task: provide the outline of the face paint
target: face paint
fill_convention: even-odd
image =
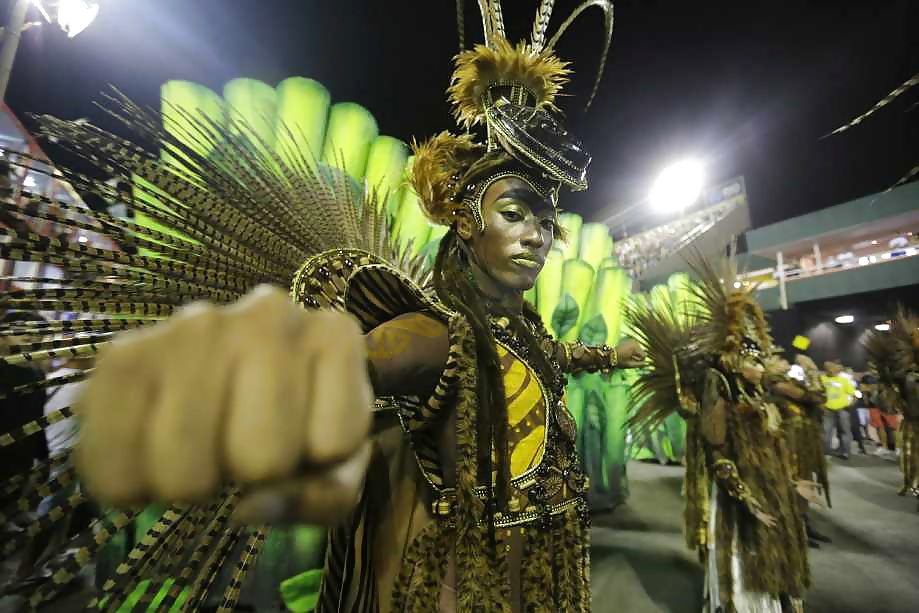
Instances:
[[[476,259],[478,265],[503,291],[522,291],[532,288],[551,248],[555,229],[555,210],[551,203],[520,179],[509,177],[497,181],[488,188],[482,200],[482,212],[485,230],[474,230],[473,235],[467,242]]]

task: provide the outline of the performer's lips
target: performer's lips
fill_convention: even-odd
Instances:
[[[526,268],[535,269],[541,268],[544,262],[544,260],[538,256],[530,254],[518,254],[510,258],[512,262]]]

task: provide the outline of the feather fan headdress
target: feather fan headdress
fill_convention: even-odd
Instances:
[[[698,278],[699,283],[693,287],[694,299],[698,304],[700,319],[697,340],[704,353],[721,356],[722,361],[735,362],[746,353],[762,354],[764,358],[774,351],[772,340],[763,310],[755,298],[756,287],[737,283],[736,263],[733,256],[725,258],[719,263],[706,259],[698,253],[690,257],[689,266],[694,276]]]

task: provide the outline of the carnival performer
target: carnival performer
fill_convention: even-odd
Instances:
[[[818,531],[811,523],[809,509],[810,504],[831,506],[827,466],[823,450],[822,409],[825,399],[816,365],[805,355],[799,354],[795,359],[803,374],[800,379],[790,376],[791,368],[787,360],[776,355],[766,361],[765,389],[781,410],[785,437],[793,474],[796,481],[802,518],[804,522],[810,546],[817,549],[820,542],[829,543],[831,539]]]
[[[899,410],[902,414],[900,429],[902,440],[900,456],[900,467],[903,474],[903,485],[898,493],[902,496],[909,495],[919,497],[919,315],[900,307],[889,332],[871,332],[864,343],[868,356],[870,373],[877,379],[877,390],[875,397],[882,410],[889,413]]]
[[[783,434],[782,415],[764,389],[765,360],[773,350],[768,324],[750,288],[735,282],[736,274],[731,258],[721,266],[697,256],[691,267],[699,282],[693,289],[697,303],[689,318],[665,304],[637,303],[629,310],[631,325],[647,349],[650,368],[640,376],[634,390],[637,409],[630,422],[638,430],[650,430],[677,410],[687,419],[687,467],[684,485],[686,543],[698,552],[706,570],[706,611],[765,612],[801,611],[803,595],[810,582],[805,531],[799,511],[794,474]]]
[[[644,351],[632,340],[614,348],[557,342],[521,295],[534,284],[554,240],[564,237],[556,213],[561,188],[586,189],[589,154],[555,119],[555,100],[570,71],[552,50],[573,19],[590,6],[604,9],[606,34],[601,71],[612,28],[611,4],[593,1],[581,5],[550,38],[547,30],[553,2],[540,2],[530,41],[514,45],[506,41],[500,2],[482,2],[485,44],[460,52],[448,95],[463,129],[485,128],[485,140],[444,132],[417,146],[411,181],[431,222],[448,226],[431,271],[394,246],[376,194],[294,152],[292,161],[262,146],[244,123],[226,131],[197,113],[186,113],[187,123],[167,126],[124,98],[116,98],[115,117],[172,153],[166,160],[86,123],[42,118],[44,133],[106,171],[134,181],[135,209],[159,224],[153,227],[55,203],[36,212],[42,219],[110,237],[137,255],[8,230],[2,258],[58,264],[68,275],[53,288],[23,290],[2,299],[5,308],[62,310],[85,314],[83,318],[15,329],[36,339],[4,359],[17,362],[102,352],[76,409],[82,431],[75,458],[83,488],[28,528],[34,535],[93,496],[120,508],[93,526],[94,538],[73,554],[52,559],[43,571],[51,578],[28,595],[34,607],[54,596],[150,499],[172,503],[93,602],[116,610],[144,579],[142,603],[168,586],[163,609],[182,599],[191,610],[204,604],[221,568],[234,568],[221,605],[231,610],[272,525],[290,520],[332,525],[318,611],[588,611],[589,520],[585,497],[587,483],[575,451],[574,421],[564,405],[564,374],[641,365]],[[126,200],[117,188],[64,168],[62,175],[80,190]],[[14,441],[75,412],[68,407],[2,439]],[[40,490],[49,497],[74,477],[68,468]],[[23,216],[16,204],[4,201],[4,209]]]

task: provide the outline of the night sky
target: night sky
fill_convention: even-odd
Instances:
[[[560,56],[573,61],[577,74],[563,105],[571,128],[594,154],[589,192],[565,197],[561,205],[598,221],[627,209],[618,219],[632,221],[645,214],[641,204],[655,175],[669,161],[689,155],[704,159],[711,182],[742,174],[746,177],[754,225],[762,225],[887,188],[919,162],[919,91],[914,91],[857,129],[825,140],[820,137],[853,118],[919,70],[919,3],[915,0],[810,0],[806,2],[630,0],[617,3],[616,26],[608,63],[596,102],[586,115],[582,111],[597,63],[601,31],[599,13],[586,12],[558,47]],[[334,101],[354,100],[376,115],[382,132],[407,140],[453,127],[444,95],[457,45],[454,2],[448,0],[358,1],[346,0],[103,0],[102,12],[91,28],[71,41],[53,27],[34,28],[23,35],[6,102],[19,114],[46,113],[103,121],[92,103],[110,82],[142,104],[157,106],[159,84],[170,79],[190,79],[220,91],[223,82],[242,75],[274,83],[295,74],[317,79],[330,89]],[[511,40],[529,32],[533,2],[504,0]],[[479,37],[473,2],[468,1],[467,40]],[[559,0],[552,29],[575,3]]]

